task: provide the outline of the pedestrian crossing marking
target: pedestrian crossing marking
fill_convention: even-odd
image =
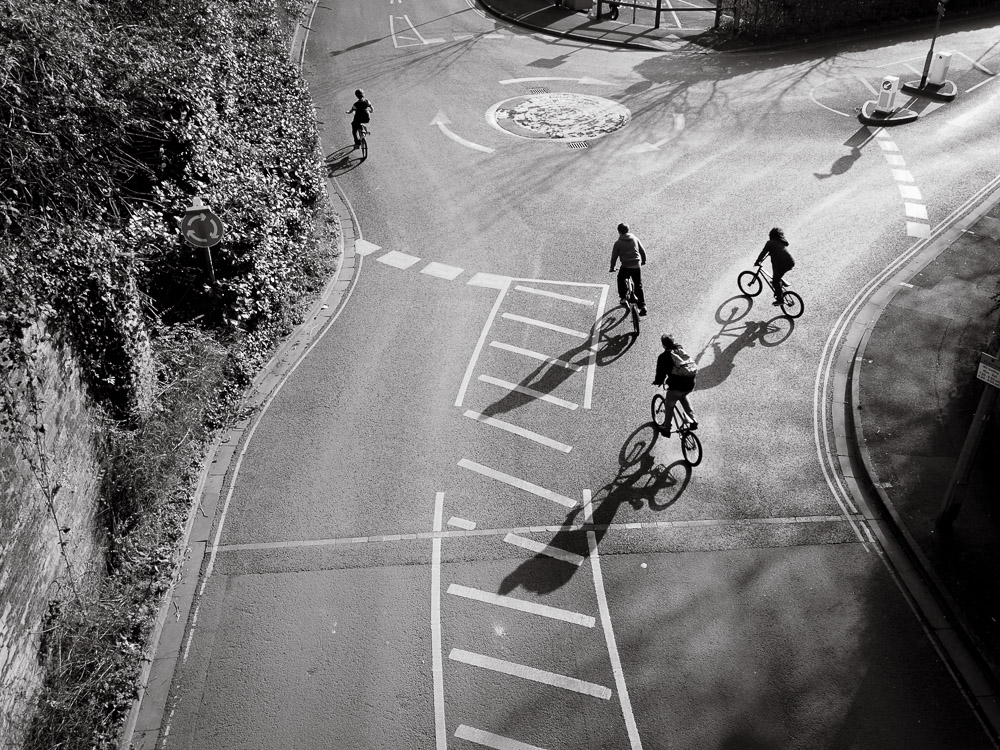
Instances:
[[[609,701],[613,692],[607,687],[575,678],[496,658],[459,649],[452,649],[448,656],[451,660],[548,685],[565,689]]]
[[[451,584],[447,590],[448,594],[519,611],[586,627],[593,628],[597,620],[592,616],[499,594],[456,584]]]
[[[418,262],[421,258],[397,251],[392,250],[377,258],[376,260],[387,265],[401,269],[406,269]]]

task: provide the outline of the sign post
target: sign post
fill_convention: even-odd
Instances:
[[[224,235],[225,229],[223,222],[199,197],[193,197],[191,206],[186,209],[185,214],[180,224],[181,232],[184,239],[190,244],[204,249],[206,266],[210,281],[213,286],[217,284],[211,256],[210,248],[220,242]]]

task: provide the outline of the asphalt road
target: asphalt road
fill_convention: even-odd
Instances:
[[[952,105],[927,107],[918,123],[881,135],[859,125],[853,114],[885,74],[922,66],[927,40],[917,37],[770,54],[720,55],[688,50],[655,54],[551,41],[495,23],[463,0],[380,1],[321,3],[311,24],[305,71],[316,103],[329,164],[375,250],[365,258],[348,306],[264,414],[240,470],[183,664],[177,669],[165,748],[580,748],[985,748],[993,746],[860,517],[826,469],[833,437],[820,416],[833,391],[820,375],[836,322],[863,284],[1000,171],[997,27],[952,30],[938,47],[957,50],[951,75],[963,93]],[[701,364],[695,403],[706,457],[694,469],[683,463],[677,439],[657,438],[648,421],[654,363],[662,331],[672,331]],[[775,224],[784,227],[798,264],[787,280],[805,299],[806,315],[790,322],[765,297],[742,298],[736,284]],[[644,275],[649,311],[636,338],[617,303],[608,263],[618,221],[628,221],[650,253]],[[366,163],[351,148],[347,111],[359,86],[376,105]]]

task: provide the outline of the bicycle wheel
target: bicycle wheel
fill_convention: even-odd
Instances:
[[[741,291],[746,295],[752,297],[756,296],[761,292],[762,288],[761,280],[757,273],[750,271],[744,271],[739,274],[738,279],[738,285]]]
[[[667,423],[666,404],[664,396],[658,393],[653,396],[651,403],[651,411],[652,419],[658,428],[663,428]]]
[[[801,297],[798,293],[786,289],[784,292],[781,307],[786,316],[790,318],[798,318],[804,313],[804,303]]]
[[[692,467],[699,465],[702,459],[702,447],[701,442],[696,433],[690,430],[685,430],[680,433],[682,450],[685,460]]]
[[[362,134],[360,141],[361,159],[363,160],[367,158],[368,154],[368,147],[366,135]]]

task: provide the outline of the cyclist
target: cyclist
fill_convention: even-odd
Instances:
[[[609,272],[614,272],[616,265],[620,259],[621,265],[617,278],[617,288],[622,306],[626,305],[627,284],[625,280],[632,278],[634,290],[639,306],[639,314],[644,317],[647,313],[642,283],[640,266],[646,264],[646,256],[644,248],[638,238],[630,232],[627,224],[621,223],[618,225],[619,239],[614,243]]]
[[[662,430],[668,438],[671,434],[672,417],[676,403],[680,402],[688,417],[690,429],[697,429],[698,425],[693,409],[688,399],[688,394],[694,389],[697,371],[697,366],[671,334],[663,334],[661,340],[664,350],[657,358],[654,386],[662,386],[665,379],[667,386],[665,397],[665,423]]]
[[[355,92],[357,100],[347,112],[349,114],[353,113],[352,128],[352,134],[354,138],[354,149],[360,148],[361,130],[363,125],[370,122],[370,114],[375,110],[370,101],[366,99],[362,90],[358,88]]]
[[[770,255],[772,268],[772,282],[775,299],[773,305],[780,306],[783,300],[782,277],[795,266],[794,260],[787,249],[788,243],[781,228],[775,227],[770,230],[768,240],[758,257],[754,265],[759,267],[766,256]]]

